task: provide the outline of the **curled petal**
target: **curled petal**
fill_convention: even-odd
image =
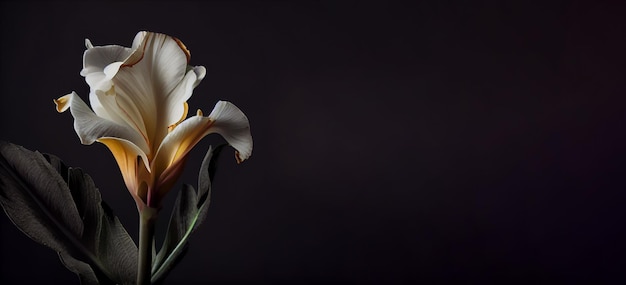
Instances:
[[[191,96],[194,88],[199,84],[206,74],[206,69],[202,66],[195,67],[190,67],[184,78],[180,83],[167,97],[167,110],[164,112],[168,122],[164,122],[170,127],[176,125],[184,120],[187,115],[187,107],[186,102]]]
[[[55,104],[57,111],[57,112],[61,113],[66,111],[66,110],[70,108],[70,101],[73,95],[74,97],[75,93],[76,92],[72,92],[72,93],[53,100]]]
[[[143,31],[139,31],[135,36],[132,43],[132,49],[136,51],[137,50],[138,50],[141,45],[144,44],[144,40],[145,36],[150,32]],[[142,51],[138,54],[140,57],[143,52],[144,51]]]
[[[148,165],[148,161],[145,153],[150,150],[142,136],[138,132],[131,128],[97,116],[84,102],[75,92],[73,92],[54,101],[59,112],[63,112],[70,108],[71,113],[74,118],[74,128],[82,143],[88,145],[103,137],[113,137],[125,140],[137,147],[141,152],[141,156],[144,160],[144,164]]]
[[[193,84],[193,88],[197,87],[198,85],[205,76],[206,74],[206,68],[202,66],[198,66],[191,68],[194,73],[195,73],[196,77],[196,79]]]
[[[248,119],[242,111],[232,103],[224,101],[219,101],[214,108],[209,117],[214,122],[211,128],[210,133],[214,132],[220,134],[232,147],[236,149],[236,157],[238,164],[250,157],[252,152],[253,143],[250,131],[250,127]]]
[[[83,68],[80,74],[84,76],[89,86],[93,89],[97,88],[98,86],[102,84],[106,77],[105,72],[105,68],[113,63],[126,61],[125,60],[132,54],[132,49],[116,45],[100,46],[95,47],[86,39],[86,44],[88,48],[84,53],[83,58]]]
[[[175,170],[180,171],[178,164],[184,162],[184,159],[192,148],[205,136],[211,133],[218,133],[223,136],[226,140],[236,151],[236,160],[239,163],[246,159],[251,155],[252,149],[252,139],[248,120],[244,113],[232,103],[224,101],[219,101],[216,105],[214,109],[208,117],[203,117],[200,110],[197,115],[189,118],[176,127],[165,137],[157,153],[153,162],[152,169],[153,173],[162,173],[160,180],[165,177],[173,176],[170,172]]]

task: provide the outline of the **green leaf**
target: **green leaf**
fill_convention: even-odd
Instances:
[[[198,192],[191,185],[185,184],[179,193],[177,197],[163,245],[157,256],[153,265],[152,276],[152,282],[155,284],[162,281],[173,267],[177,264],[187,251],[189,237],[205,219],[210,201],[211,180],[213,179],[216,169],[215,165],[218,157],[222,149],[226,144],[216,147],[214,151],[211,146],[206,154],[201,166],[198,181]]]
[[[80,169],[68,167],[57,157],[52,155],[44,155],[7,142],[0,141],[0,204],[10,219],[22,232],[35,241],[49,247],[57,252],[63,264],[70,270],[78,275],[82,284],[134,284],[136,277],[137,247],[112,211],[103,201],[91,178]]]

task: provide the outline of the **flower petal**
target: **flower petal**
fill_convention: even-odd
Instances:
[[[186,75],[180,83],[167,97],[167,104],[168,108],[164,115],[167,119],[166,124],[170,127],[181,122],[186,118],[188,105],[186,105],[186,101],[191,97],[193,90],[201,81],[204,77],[206,73],[206,69],[202,66],[197,66],[195,67],[190,67]]]
[[[75,92],[73,92],[53,101],[57,106],[57,111],[64,112],[69,108],[74,118],[74,128],[82,143],[88,145],[101,138],[106,137],[112,137],[126,140],[138,147],[142,152],[142,157],[147,166],[148,162],[146,155],[149,149],[141,134],[135,130],[127,126],[118,124],[114,122],[98,116],[93,112]]]
[[[136,201],[139,206],[142,203],[146,203],[147,191],[147,187],[142,187],[141,183],[149,180],[148,168],[138,167],[138,157],[141,157],[144,163],[147,161],[144,152],[133,143],[127,140],[113,137],[103,137],[98,139],[98,142],[100,142],[107,146],[112,153],[121,171],[125,183],[129,191]]]
[[[83,68],[80,74],[85,77],[88,84],[92,89],[96,89],[106,77],[104,73],[105,68],[111,64],[117,62],[124,62],[132,53],[132,49],[116,45],[109,45],[107,46],[92,46],[85,51],[83,57]],[[92,43],[87,40],[86,43],[88,46]]]
[[[203,117],[202,114],[189,118],[173,128],[171,132],[167,134],[160,146],[152,162],[152,173],[162,173],[173,165],[176,160],[178,160],[191,150],[202,138],[208,134],[213,122],[209,117]],[[163,176],[168,176],[172,174],[164,175]]]
[[[144,122],[137,122],[137,118],[130,117],[131,112],[127,112],[118,106],[115,100],[111,95],[115,95],[114,86],[111,80],[115,75],[121,66],[133,53],[132,49],[116,45],[100,46],[95,47],[87,38],[85,44],[87,48],[83,57],[83,68],[81,73],[85,78],[91,90],[89,98],[94,112],[99,116],[113,121],[119,124],[125,124],[137,129],[140,132],[145,133],[145,128],[141,128]]]
[[[131,142],[123,139],[111,137],[103,137],[98,139],[98,142],[102,143],[107,146],[114,156],[122,173],[122,175],[127,186],[130,189],[136,190],[138,187],[136,179],[137,169],[137,157],[144,157],[143,151]]]
[[[118,96],[115,92],[113,87],[111,93],[103,93],[92,90],[90,93],[90,100],[95,113],[99,116],[115,122],[118,124],[127,126],[135,130],[141,135],[146,144],[150,141],[145,125],[144,120],[141,116],[137,107],[129,98],[120,96]]]
[[[90,40],[87,37],[85,40],[85,45],[87,49],[93,48],[94,47]]]
[[[153,173],[163,173],[160,177],[168,177],[172,174],[166,173],[171,169],[178,169],[177,163],[183,160],[192,148],[205,136],[211,133],[218,133],[223,136],[226,140],[236,151],[236,160],[239,163],[246,159],[251,155],[253,143],[250,132],[249,121],[243,112],[232,103],[224,101],[219,101],[211,113],[208,117],[203,117],[199,109],[197,115],[187,119],[177,126],[165,137],[153,161],[152,168]]]
[[[145,126],[146,137],[156,139],[149,143],[156,148],[160,143],[159,133],[166,133],[169,125],[166,114],[169,94],[180,84],[186,74],[187,62],[187,54],[174,38],[163,34],[143,32],[137,35],[133,44],[134,52],[115,73],[112,80],[117,98],[117,103],[121,109],[125,110],[131,118],[141,118],[142,122],[135,123]]]
[[[219,101],[214,108],[209,117],[214,123],[211,128],[210,133],[214,132],[220,134],[232,147],[236,149],[236,158],[238,163],[240,163],[251,156],[253,145],[252,137],[250,131],[250,127],[248,119],[242,111],[232,103],[225,101]]]

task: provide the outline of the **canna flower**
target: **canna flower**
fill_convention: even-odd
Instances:
[[[89,145],[97,141],[106,145],[113,155],[120,169],[127,188],[135,200],[140,211],[145,207],[158,208],[164,195],[169,191],[180,175],[190,150],[205,136],[211,133],[219,133],[235,150],[235,158],[239,164],[250,156],[253,144],[248,120],[244,113],[232,103],[219,101],[208,116],[204,116],[201,110],[187,119],[188,108],[187,101],[191,96],[193,90],[205,76],[206,71],[203,66],[189,66],[190,52],[180,40],[163,34],[140,31],[135,37],[131,48],[116,45],[94,46],[87,40],[83,60],[83,68],[81,72],[90,88],[89,101],[92,109],[74,92],[54,100],[58,113],[69,109],[74,119],[74,128],[82,144]]]

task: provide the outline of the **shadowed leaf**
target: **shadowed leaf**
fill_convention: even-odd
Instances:
[[[101,197],[91,178],[80,169],[68,167],[56,156],[41,154],[10,143],[0,141],[0,204],[10,219],[22,232],[35,241],[49,247],[57,252],[63,264],[70,270],[78,275],[82,284],[131,284],[135,282],[136,274],[137,248],[126,231],[107,205],[102,202]]]
[[[188,246],[188,238],[198,227],[205,219],[210,201],[211,180],[213,179],[216,169],[215,164],[219,155],[225,144],[217,147],[213,150],[211,146],[206,154],[201,166],[198,181],[198,192],[191,185],[185,184],[179,193],[171,216],[167,233],[162,247],[157,256],[153,265],[153,270],[152,283],[160,283],[185,254]]]

